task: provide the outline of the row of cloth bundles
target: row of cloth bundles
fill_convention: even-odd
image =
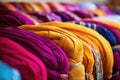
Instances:
[[[12,2],[7,3],[0,3],[0,80],[120,80],[120,44],[120,16],[113,11],[109,10],[107,5],[100,4],[96,4],[89,2],[79,4],[61,3],[50,2],[46,3],[28,3],[22,2],[18,3]]]

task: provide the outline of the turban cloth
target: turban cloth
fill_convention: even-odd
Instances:
[[[115,35],[113,33],[102,26],[91,23],[85,22],[80,21],[82,22],[76,22],[78,21],[74,22],[73,23],[85,26],[86,27],[90,28],[96,31],[100,34],[110,42],[111,46],[113,46],[117,45],[117,41]]]
[[[119,52],[120,54],[119,47],[118,46],[120,43],[120,36],[118,30],[117,30],[109,25],[106,24],[95,20],[85,20],[85,22],[93,23],[99,25],[103,26],[104,27],[110,31],[115,35],[117,42],[118,45],[114,45],[116,46],[113,46],[114,56],[114,60],[115,58],[114,63],[114,67],[116,71],[114,71],[113,74],[117,74],[117,71],[118,73],[120,69],[119,65],[120,67],[119,63],[120,61],[120,57]],[[116,69],[117,69],[118,70],[116,70]]]
[[[71,11],[80,17],[81,18],[93,18],[95,15],[93,13],[85,11],[86,10],[74,10],[76,11]]]
[[[47,2],[48,6],[50,7],[52,11],[65,11],[66,10],[64,6],[63,7],[60,3],[54,2]]]
[[[79,36],[79,35],[83,35],[87,37],[93,41],[99,48],[98,52],[99,50],[101,54],[101,57],[103,65],[103,75],[104,79],[110,79],[112,76],[112,71],[114,59],[113,61],[113,55],[111,47],[108,41],[96,32],[95,31],[88,28],[84,27],[83,26],[70,23],[55,22],[47,22],[49,23],[44,23],[42,24],[48,25],[57,26],[70,31]]]
[[[116,46],[117,45],[117,41],[116,38],[112,32],[103,27],[99,25],[98,26],[92,23],[84,22],[74,22],[77,24],[83,25],[95,30],[108,40],[110,42],[111,46]],[[120,58],[119,51],[116,51],[113,47],[113,49],[114,55],[113,53],[114,57],[114,66],[120,67],[119,66],[120,59],[118,58]],[[116,73],[117,72],[115,69],[113,73]],[[117,76],[118,76],[118,75],[117,74]],[[117,77],[116,78],[117,80]]]
[[[1,17],[0,21],[0,25],[4,27],[11,26],[18,26],[26,24],[30,24],[30,25],[35,23],[30,19],[30,18],[23,14],[17,11],[13,11],[4,9],[5,10],[1,9],[3,10],[0,10],[0,19]]]
[[[50,7],[46,4],[48,3],[42,2],[38,3],[43,7],[45,11],[51,11]]]
[[[34,32],[40,35],[42,35],[46,37],[47,37],[52,40],[57,44],[62,47],[62,48],[66,53],[69,59],[71,66],[71,69],[69,75],[69,80],[84,80],[85,78],[85,72],[82,71],[84,71],[84,67],[83,69],[82,64],[80,65],[77,66],[79,67],[72,68],[74,66],[83,61],[83,63],[87,63],[86,64],[85,66],[88,68],[86,68],[88,72],[92,72],[92,69],[94,64],[94,60],[92,52],[87,45],[88,44],[86,44],[81,40],[73,34],[67,31],[57,27],[53,26],[37,25],[36,26],[24,25],[25,26],[20,26],[20,28]],[[84,56],[84,57],[81,56],[85,55]],[[82,59],[83,57],[84,59],[84,60]]]
[[[0,35],[3,36],[7,37],[11,39],[19,44],[29,51],[31,52],[43,61],[47,69],[48,75],[48,80],[68,80],[67,77],[66,77],[69,71],[69,64],[68,59],[66,55],[60,47],[59,47],[51,41],[48,39],[38,35],[32,33],[24,30],[13,28],[10,28],[6,29],[0,29]],[[43,79],[42,79],[40,80],[45,80]],[[35,80],[34,78],[33,80]]]
[[[119,23],[120,16],[118,17],[117,18],[117,14],[114,18],[114,16],[110,16],[110,18],[112,18],[111,17],[115,19],[108,19],[104,20],[106,19],[98,19],[100,18],[96,19],[94,20],[96,20],[103,23],[115,28],[120,32],[120,26],[119,28],[120,24],[120,21]],[[109,16],[108,15],[108,17],[109,17]]]
[[[53,13],[61,17],[61,18],[63,22],[70,21],[71,21],[70,15],[69,17],[65,12],[59,12],[61,11],[57,12],[59,11],[54,11]]]
[[[84,51],[83,63],[85,66],[86,74],[86,78],[89,79],[90,79],[94,80],[93,75],[93,69],[94,61],[93,54],[96,55],[96,54],[99,55],[99,53],[97,51],[93,50],[93,47],[91,50],[91,46],[85,44],[83,40],[82,43],[83,41]],[[101,67],[100,65],[99,69],[103,68],[102,67],[102,66],[101,62],[97,62],[100,63]],[[101,69],[100,75],[102,76],[102,71]],[[93,53],[91,53],[92,50]],[[98,56],[94,56],[97,57],[98,57]],[[97,79],[98,80],[99,80],[99,78]],[[89,46],[90,48],[88,48]],[[101,78],[103,77],[99,77]],[[59,27],[59,26],[58,25],[58,27]],[[89,54],[88,55],[88,53],[89,53]],[[100,58],[101,57],[99,57],[99,58]],[[95,65],[96,65],[96,64],[95,63]],[[88,68],[88,66],[89,66],[89,67]]]
[[[120,42],[119,38],[120,40],[120,36],[118,30],[117,30],[109,25],[106,24],[98,21],[96,20],[84,20],[84,22],[94,23],[94,24],[103,26],[105,28],[112,32],[115,36],[117,40],[117,44],[119,44]]]
[[[35,11],[31,4],[26,2],[19,2],[21,3],[12,2],[11,4],[13,5],[19,9],[19,7],[20,5],[23,9],[24,7],[24,12],[31,12]],[[17,4],[19,4],[18,7],[17,6]]]
[[[21,46],[20,45],[5,37],[0,37],[0,60],[6,63],[12,67],[16,68],[21,74],[22,80],[47,80],[47,76],[46,69],[44,65],[41,61],[40,59],[39,59],[31,53],[29,52]]]
[[[69,16],[70,16],[72,21],[80,21],[81,19],[81,18],[72,12],[69,11],[65,11],[65,13]]]
[[[0,62],[0,80],[22,80],[21,77],[21,76],[18,70],[14,68],[13,68],[7,64],[1,61]]]
[[[25,7],[21,4],[19,3],[21,2],[9,2],[9,4],[13,5],[16,9],[20,11],[27,12],[27,8],[26,10]]]
[[[64,12],[62,11],[57,12],[59,11],[54,11],[52,12],[61,17],[63,22],[70,21],[74,21],[74,20],[78,21],[81,20],[77,15],[69,11]]]
[[[95,4],[92,2],[82,2],[84,3],[80,3],[79,6],[83,9],[92,10],[96,10],[97,8],[96,4]]]
[[[35,11],[44,11],[44,9],[39,3],[35,2],[32,2],[28,4],[30,4],[30,5],[34,10]]]
[[[7,9],[15,11],[17,10],[13,5],[7,2],[0,2],[0,9]]]
[[[60,17],[55,14],[51,12],[32,12],[34,13],[29,13],[32,17],[33,15],[33,19],[34,17],[37,18],[38,22],[41,22],[39,23],[44,22],[57,21],[62,21],[61,18],[62,17]]]
[[[79,7],[79,5],[68,3],[61,3],[61,5],[63,5],[65,7],[66,11],[71,11],[78,10],[82,9]]]

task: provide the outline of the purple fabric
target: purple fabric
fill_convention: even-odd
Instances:
[[[93,18],[94,16],[98,16],[94,14],[93,13],[82,10],[83,11],[79,10],[80,11],[76,10],[75,11],[71,11],[80,17],[81,18]]]
[[[51,12],[35,12],[31,13],[28,13],[32,16],[34,17],[32,18],[36,17],[38,21],[38,22],[42,23],[40,22],[44,22],[57,21],[62,21],[60,17],[55,14]]]
[[[69,16],[64,12],[62,12],[58,11],[60,12],[56,11],[52,12],[61,17],[63,22],[70,21],[71,21],[71,17]]]
[[[16,11],[12,11],[7,9],[2,10],[4,9],[0,10],[0,25],[4,25],[0,27],[14,26],[18,26],[26,24],[32,25],[35,23],[33,21],[26,16],[21,13]]]
[[[0,30],[0,35],[3,36],[7,37],[16,42],[22,46],[26,49],[31,52],[42,60],[46,66],[48,74],[48,80],[67,80],[69,79],[64,79],[59,76],[62,74],[68,74],[69,72],[69,67],[70,67],[67,56],[66,55],[60,47],[59,47],[54,43],[48,39],[28,31],[14,28],[10,28],[4,29],[5,28],[1,29]]]

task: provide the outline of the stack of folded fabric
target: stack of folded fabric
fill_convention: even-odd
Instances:
[[[95,4],[90,2],[74,4],[70,3],[66,3],[44,2],[33,2],[29,3],[25,2],[1,2],[0,5],[0,63],[0,80],[120,80],[120,41],[120,17],[117,13],[117,15],[109,9],[107,5],[103,4]]]

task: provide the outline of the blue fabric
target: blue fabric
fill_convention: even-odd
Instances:
[[[0,62],[0,80],[22,80],[19,72],[17,72],[19,71],[11,67],[5,63],[1,61]]]

